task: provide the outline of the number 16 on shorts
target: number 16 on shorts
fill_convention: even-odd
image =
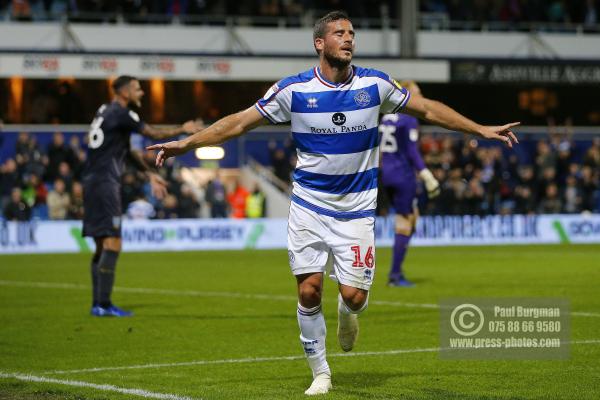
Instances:
[[[353,267],[358,268],[366,267],[370,269],[374,268],[375,263],[374,260],[374,253],[373,246],[369,246],[364,257],[364,262],[361,256],[361,250],[360,246],[356,245],[351,247],[352,252],[353,250],[354,256],[354,261],[352,265]]]
[[[373,279],[373,275],[375,264],[374,250],[373,246],[369,246],[366,249],[366,253],[361,252],[361,247],[357,245],[349,247],[354,254],[354,258],[352,266],[354,268],[363,268],[364,270],[363,275],[364,273],[363,279],[368,282],[371,282]],[[364,254],[364,258],[362,258],[362,254]]]

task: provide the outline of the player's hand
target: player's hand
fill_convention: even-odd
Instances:
[[[167,189],[167,182],[159,175],[155,173],[150,173],[149,176],[150,183],[153,196],[160,200],[164,198],[168,194]]]
[[[480,132],[483,137],[487,139],[498,140],[504,142],[509,148],[513,148],[513,144],[519,144],[518,140],[515,135],[511,130],[511,128],[521,124],[518,122],[514,122],[499,126],[483,126]]]
[[[201,130],[204,128],[204,124],[200,122],[202,121],[196,120],[192,120],[185,122],[182,126],[183,131],[188,134],[192,134]]]
[[[147,150],[158,150],[155,163],[156,167],[163,167],[164,163],[168,158],[182,154],[184,154],[187,150],[183,142],[184,141],[172,141],[164,143],[160,144],[157,144],[146,147]]]
[[[419,172],[419,176],[423,181],[425,185],[429,199],[433,199],[439,195],[441,191],[439,183],[435,178],[429,169],[426,168]]]

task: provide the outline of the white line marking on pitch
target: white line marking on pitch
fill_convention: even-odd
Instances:
[[[42,374],[62,374],[83,373],[122,370],[157,368],[204,365],[219,364],[230,364],[253,363],[281,361],[305,360],[305,355],[298,355],[296,356],[257,357],[234,359],[208,360],[200,360],[187,362],[169,363],[160,363],[137,365],[114,367],[106,367],[70,370],[59,370],[42,372]],[[328,357],[345,357],[360,356],[383,355],[390,355],[408,353],[431,352],[439,351],[441,348],[418,348],[416,349],[404,349],[376,352],[372,351],[368,352],[342,353],[336,353],[328,354]]]
[[[255,357],[236,359],[206,360],[199,360],[186,362],[168,363],[154,363],[137,365],[110,367],[100,367],[83,369],[63,370],[57,370],[40,372],[40,374],[59,375],[65,374],[88,373],[108,371],[161,368],[187,366],[209,365],[220,364],[233,364],[254,363],[284,361],[305,360],[305,355],[298,355],[296,356]],[[373,351],[341,353],[336,353],[328,354],[328,357],[349,357],[372,356],[384,356],[402,354],[429,352],[437,352],[444,349],[437,347],[435,348],[426,348],[402,349],[383,351]],[[589,339],[591,340],[570,341],[571,344],[600,344],[600,339]]]
[[[293,296],[268,294],[251,294],[235,292],[212,292],[189,290],[179,290],[165,289],[145,288],[117,287],[113,289],[118,292],[129,293],[152,294],[175,296],[200,297],[214,297],[266,300],[297,301],[297,297]],[[18,281],[0,280],[0,285],[18,287],[46,288],[55,289],[90,290],[89,286],[81,284],[45,282]],[[372,300],[369,304],[376,305],[412,308],[439,309],[439,305],[430,303],[411,303],[380,300]],[[571,315],[575,316],[590,317],[600,317],[600,313],[572,311]],[[327,302],[336,300],[325,299]]]
[[[124,394],[139,396],[152,399],[171,400],[194,400],[193,398],[171,394],[153,392],[141,389],[122,388],[117,386],[106,384],[97,384],[79,381],[54,379],[55,378],[42,377],[26,374],[10,373],[0,372],[0,378],[9,378],[27,382],[48,383],[71,386],[95,389],[96,390],[108,392],[116,392]]]

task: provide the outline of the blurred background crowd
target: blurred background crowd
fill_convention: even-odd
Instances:
[[[0,202],[3,218],[9,220],[49,219],[54,220],[81,219],[83,215],[82,171],[86,160],[86,151],[78,135],[72,135],[67,143],[63,133],[55,132],[49,145],[44,148],[39,145],[35,134],[23,132],[18,135],[14,156],[7,159],[0,165]],[[213,177],[197,188],[183,181],[180,166],[174,161],[159,171],[168,182],[169,195],[160,200],[153,196],[145,176],[129,164],[123,177],[122,204],[128,218],[135,219],[161,219],[206,217],[221,218],[259,218],[265,216],[266,199],[257,187],[244,187],[236,176],[227,176],[216,171]],[[153,165],[155,153],[143,152],[148,165]]]
[[[24,0],[0,0],[0,15],[7,19],[23,21],[53,19],[65,16],[74,21],[97,22],[112,22],[121,21],[135,22],[172,23],[175,17],[180,21],[188,22],[201,21],[195,17],[218,16],[288,17],[301,24],[302,16],[322,14],[325,10],[338,9],[347,10],[351,17],[372,20],[374,25],[378,25],[377,20],[387,17],[394,18],[398,15],[398,1],[374,0],[260,0],[248,2],[241,2],[234,0]],[[429,18],[426,14],[436,14],[448,21],[473,22],[477,24],[455,25],[457,29],[479,28],[481,24],[492,22],[517,23],[540,22],[563,24],[581,24],[588,27],[593,27],[598,24],[600,7],[597,0],[421,0],[420,7],[423,16],[422,23],[426,26]],[[262,24],[266,21],[258,19],[248,20],[247,24]],[[213,18],[212,22],[219,21]]]
[[[420,144],[425,161],[441,184],[441,195],[429,202],[421,189],[420,206],[422,214],[449,215],[469,214],[474,215],[600,212],[600,138],[596,137],[590,146],[582,146],[567,134],[550,132],[549,140],[533,140],[519,152],[503,153],[503,148],[474,140],[429,134],[423,135]],[[45,148],[39,145],[35,134],[21,132],[18,137],[13,156],[7,159],[0,166],[0,198],[3,216],[7,220],[52,219],[81,219],[83,211],[83,198],[81,176],[86,157],[85,145],[76,134],[66,141],[62,132],[55,132],[49,145]],[[160,171],[169,183],[169,195],[161,201],[153,197],[143,175],[129,167],[123,177],[122,204],[128,218],[161,219],[211,217],[256,218],[265,216],[266,203],[264,194],[256,187],[243,187],[237,175],[227,175],[218,170],[200,185],[193,185],[183,179],[181,166],[175,161]],[[290,140],[281,143],[269,142],[270,168],[275,176],[289,187],[292,181],[296,157]],[[392,211],[384,191],[380,189],[379,214],[385,215]],[[148,164],[153,165],[155,153],[143,151]]]

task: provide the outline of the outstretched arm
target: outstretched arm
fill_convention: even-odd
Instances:
[[[420,96],[412,96],[404,108],[403,112],[425,120],[431,123],[454,131],[458,131],[479,136],[486,139],[493,139],[501,141],[512,147],[514,143],[519,143],[511,128],[520,124],[519,122],[510,123],[500,126],[487,126],[481,125],[469,119],[443,103]]]
[[[202,129],[203,125],[195,121],[190,120],[186,122],[180,126],[168,128],[160,128],[145,124],[143,129],[141,133],[145,136],[149,137],[156,140],[166,139],[174,137],[184,133],[188,134],[192,134]]]
[[[268,123],[254,106],[245,110],[225,117],[219,120],[207,128],[181,140],[158,144],[147,147],[150,150],[159,150],[156,160],[156,166],[162,166],[165,160],[173,156],[183,154],[193,149],[222,143],[230,139],[240,135],[258,126],[263,125]]]

